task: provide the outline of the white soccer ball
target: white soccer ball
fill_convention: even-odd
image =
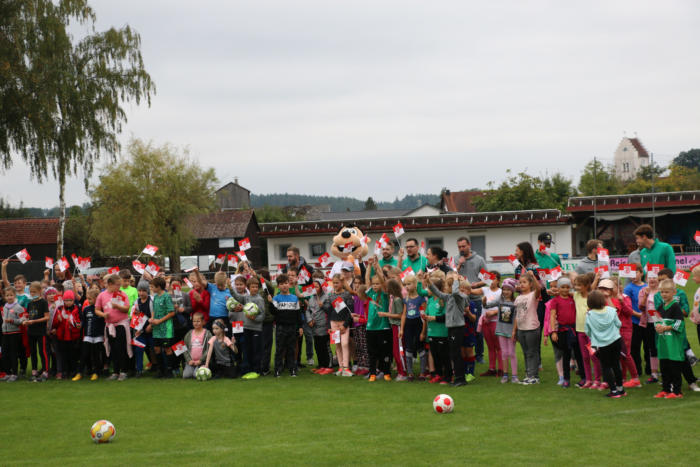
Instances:
[[[212,375],[211,371],[208,367],[201,366],[196,370],[195,374],[195,378],[200,381],[205,381],[210,379]]]
[[[228,310],[229,311],[233,311],[233,309],[239,305],[241,304],[233,297],[229,297],[226,302],[226,307]]]
[[[90,432],[92,440],[96,443],[107,443],[114,439],[116,435],[116,430],[113,424],[106,420],[99,420],[92,425]]]
[[[454,408],[454,401],[451,396],[444,394],[440,394],[434,398],[433,404],[434,412],[443,414],[446,413],[451,413]]]
[[[252,319],[256,317],[260,312],[259,307],[254,303],[253,302],[249,302],[244,306],[243,311],[246,316],[250,319]]]

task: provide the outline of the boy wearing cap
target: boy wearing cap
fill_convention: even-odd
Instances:
[[[539,233],[538,240],[538,248],[535,252],[535,257],[540,268],[547,269],[551,269],[562,265],[561,260],[557,254],[552,252],[542,251],[542,246],[547,249],[551,248],[552,242],[552,236],[549,232]]]

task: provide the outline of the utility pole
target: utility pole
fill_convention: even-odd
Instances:
[[[593,174],[594,178],[593,183],[593,196],[594,194],[593,201],[593,222],[594,226],[593,239],[597,238],[597,198],[596,200],[597,192],[597,159],[598,158],[594,157],[594,161]]]
[[[654,186],[654,162],[653,153],[650,153],[650,163],[651,185],[651,196],[652,218],[652,227],[655,235],[656,235],[655,216],[655,198],[654,191],[655,193]]]

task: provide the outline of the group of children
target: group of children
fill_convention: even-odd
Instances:
[[[692,369],[695,359],[685,334],[684,317],[700,323],[697,309],[691,314],[686,294],[676,289],[669,269],[643,282],[642,266],[637,265],[638,276],[622,290],[616,281],[589,273],[548,282],[539,279],[532,269],[502,281],[495,271],[491,284],[477,289],[456,272],[429,267],[413,276],[371,257],[363,278],[346,269],[329,279],[322,272],[290,269],[276,277],[276,288],[248,267],[231,279],[222,271],[215,273],[211,284],[196,270],[189,275],[190,291],[183,292],[180,280],[143,276],[136,284],[127,270],[86,283],[82,278],[53,283],[47,280],[28,284],[21,274],[3,292],[2,320],[2,380],[13,381],[27,373],[27,359],[31,362],[31,380],[99,378],[103,374],[121,382],[130,372],[138,377],[144,373],[144,356],[159,377],[194,377],[197,367],[208,367],[216,377],[254,378],[270,373],[271,331],[275,333],[274,377],[280,377],[285,369],[297,376],[304,327],[311,330],[317,363],[313,373],[391,381],[394,368],[397,381],[427,380],[434,383],[462,386],[474,380],[476,334],[482,333],[489,349],[490,368],[486,375],[500,376],[503,383],[539,384],[542,335],[545,345],[552,344],[561,387],[570,388],[573,368],[581,375],[578,388],[609,389],[608,398],[626,396],[626,389],[641,386],[643,344],[649,383],[663,381],[663,389],[655,397],[682,398],[681,377],[685,377],[692,390],[699,390]],[[525,363],[524,379],[519,379],[516,342],[520,343]],[[544,295],[549,296],[543,323],[537,313]],[[483,312],[479,313],[470,297],[483,296]],[[700,281],[700,266],[693,271],[694,280]]]

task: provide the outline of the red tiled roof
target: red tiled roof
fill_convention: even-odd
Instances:
[[[641,142],[638,138],[629,138],[629,140],[634,147],[638,153],[639,158],[640,157],[649,157],[649,155],[647,151],[644,147]]]
[[[24,246],[35,245],[47,245],[56,244],[59,218],[25,218],[23,219],[4,219],[0,220],[0,245],[20,245]]]
[[[190,221],[190,228],[196,239],[230,238],[228,237],[239,238],[244,237],[248,227],[254,215],[253,210],[227,210],[198,215],[194,216]]]
[[[463,191],[455,192],[447,191],[443,193],[442,206],[443,209],[448,212],[462,212],[467,213],[476,212],[476,209],[473,203],[474,199],[485,194],[481,191],[478,190],[474,191]]]

